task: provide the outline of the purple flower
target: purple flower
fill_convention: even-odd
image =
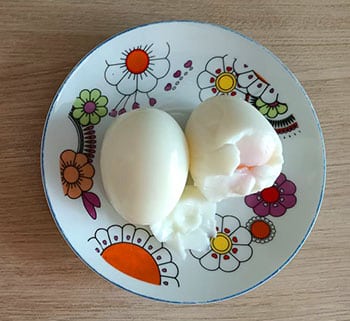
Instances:
[[[294,207],[297,201],[295,194],[296,188],[295,184],[291,181],[287,179],[285,175],[281,173],[275,182],[273,186],[266,188],[260,192],[250,195],[245,197],[245,201],[246,205],[252,208],[255,214],[262,216],[273,215],[271,216],[277,217],[281,216],[285,214],[288,208]]]

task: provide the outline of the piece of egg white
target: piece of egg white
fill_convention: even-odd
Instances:
[[[106,131],[101,148],[100,164],[103,186],[108,199],[117,212],[129,222],[142,225],[154,224],[169,214],[174,208],[183,192],[188,174],[189,164],[188,147],[183,131],[174,119],[167,113],[157,109],[149,108],[132,111],[124,114],[117,118]]]
[[[192,113],[186,125],[185,132],[190,152],[190,172],[195,184],[209,201],[218,201],[230,197],[247,195],[261,190],[272,185],[281,172],[283,161],[281,142],[277,134],[266,118],[255,108],[247,102],[237,97],[226,96],[222,95],[208,99],[200,104]]]
[[[195,186],[187,185],[178,203],[171,213],[167,216],[150,226],[152,232],[157,239],[161,242],[165,242],[167,246],[173,250],[184,259],[187,257],[186,250],[190,249],[198,251],[203,251],[209,248],[210,242],[210,237],[216,236],[216,222],[215,218],[216,208],[216,203],[208,201]]]

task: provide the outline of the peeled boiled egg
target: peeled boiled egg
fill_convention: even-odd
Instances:
[[[272,185],[281,172],[283,161],[281,142],[277,134],[266,118],[255,108],[247,102],[237,97],[226,96],[222,95],[208,99],[200,104],[192,113],[186,125],[185,131],[190,152],[190,170],[194,183],[209,201],[219,201],[229,197],[249,195]]]
[[[150,108],[132,111],[124,114],[117,118],[107,130],[101,148],[100,164],[103,186],[108,199],[118,213],[131,223],[149,225],[161,220],[173,210],[183,192],[188,174],[189,164],[188,147],[183,131],[174,119],[167,113],[157,109]]]
[[[189,249],[198,251],[202,251],[208,249],[210,244],[210,237],[216,236],[216,222],[215,218],[216,208],[216,203],[208,201],[195,186],[187,185],[179,201],[171,213],[167,216],[150,226],[152,232],[157,239],[161,242],[165,242],[167,246],[173,250],[184,259],[187,255],[186,250]]]

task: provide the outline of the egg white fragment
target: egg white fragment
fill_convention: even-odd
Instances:
[[[255,108],[245,101],[237,97],[223,96],[217,96],[202,102],[192,113],[186,125],[185,132],[190,152],[190,170],[194,183],[209,201],[219,201],[229,197],[242,196],[254,193],[272,185],[281,172],[283,161],[281,141],[273,128],[264,116]]]
[[[152,224],[161,220],[173,210],[183,192],[188,174],[189,164],[188,147],[183,131],[174,119],[167,113],[157,109],[150,108],[132,111],[124,114],[115,120],[106,132],[102,143],[100,164],[103,186],[108,199],[117,212],[123,216],[128,222],[145,225]]]
[[[203,251],[209,248],[210,242],[210,237],[216,236],[216,222],[215,218],[216,208],[216,203],[210,202],[204,197],[196,187],[192,186],[186,186],[180,199],[173,211],[166,217],[150,226],[152,232],[159,241],[166,243],[167,247],[172,249],[183,258],[186,258],[186,250],[190,249],[198,251]]]

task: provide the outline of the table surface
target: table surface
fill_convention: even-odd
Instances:
[[[129,0],[67,1],[1,0],[0,5],[0,93],[1,115],[0,140],[0,320],[239,320],[350,320],[350,249],[349,245],[350,171],[349,117],[350,33],[350,2],[346,0],[329,0],[235,1],[231,0],[211,1],[179,0],[175,1]],[[221,24],[239,31],[263,44],[281,58],[298,77],[311,99],[318,114],[324,134],[327,152],[327,187],[321,211],[314,229],[304,246],[293,261],[276,277],[257,289],[241,297],[218,303],[199,306],[178,306],[146,300],[109,284],[91,271],[76,257],[61,237],[50,215],[41,184],[39,155],[42,130],[49,105],[59,85],[76,62],[98,43],[115,33],[137,25],[155,21],[173,19],[201,20]]]

